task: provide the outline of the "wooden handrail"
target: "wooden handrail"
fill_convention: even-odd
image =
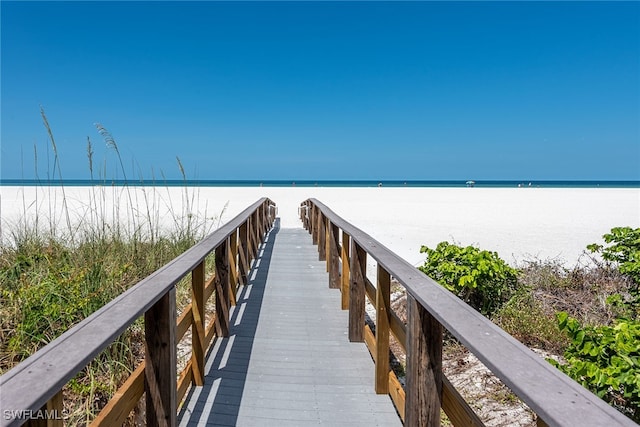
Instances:
[[[443,328],[449,331],[538,415],[538,423],[553,426],[635,426],[631,420],[544,360],[461,300],[366,233],[343,219],[317,199],[308,199],[302,203],[299,212],[303,224],[313,237],[313,243],[318,245],[319,258],[326,261],[330,272],[337,257],[342,256],[341,290],[348,293],[349,317],[349,339],[353,342],[366,342],[373,356],[378,355],[387,366],[376,366],[376,390],[386,390],[381,384],[383,372],[390,370],[387,359],[382,356],[389,343],[383,343],[384,349],[376,349],[376,341],[388,339],[390,330],[407,353],[407,380],[404,392],[399,390],[394,373],[390,372],[388,390],[407,426],[439,425],[441,406],[455,425],[481,425],[480,421],[442,373],[441,345]],[[379,310],[387,311],[388,275],[398,281],[407,291],[408,322],[405,327],[393,316]],[[366,294],[378,310],[375,337],[364,321],[364,304]],[[378,285],[374,296],[366,274],[366,257],[371,257],[378,264]],[[332,243],[327,246],[325,237],[334,238],[336,227],[342,234],[342,245],[350,245],[349,250],[341,249],[341,254],[333,253],[339,246]],[[330,287],[335,287],[336,279],[330,274]]]
[[[28,421],[24,415],[35,414],[41,409],[63,411],[60,389],[139,318],[145,316],[145,345],[144,382],[147,399],[146,412],[148,425],[176,425],[177,392],[184,394],[184,381],[177,391],[176,358],[176,330],[179,325],[181,335],[191,326],[195,349],[187,368],[193,384],[203,384],[203,355],[212,340],[215,329],[224,334],[228,325],[231,286],[237,286],[232,280],[246,285],[246,277],[250,263],[257,253],[258,246],[275,220],[275,205],[266,197],[254,203],[230,221],[182,254],[123,293],[0,377],[0,407],[3,412],[0,416],[0,426],[18,426]],[[204,260],[212,251],[216,253],[216,273],[215,281],[217,308],[215,324],[204,325],[204,304],[211,293],[210,287],[204,285]],[[178,322],[175,305],[175,286],[188,274],[194,272],[192,278],[193,290],[197,295],[188,307],[193,311]],[[116,398],[121,399],[122,395],[140,396],[140,371],[138,367],[128,382],[133,391],[126,388],[118,391]],[[239,265],[240,269],[229,275],[229,256],[234,266]],[[231,236],[239,233],[238,244],[234,246]],[[120,404],[114,403],[110,407],[122,408]],[[230,254],[230,246],[237,251]],[[114,420],[109,414],[104,419]],[[189,319],[192,325],[184,325]],[[114,417],[121,420],[121,414]]]

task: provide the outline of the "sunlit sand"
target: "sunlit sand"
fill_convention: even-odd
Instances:
[[[318,199],[344,218],[371,235],[414,265],[419,265],[425,256],[419,253],[421,245],[434,246],[443,239],[465,245],[473,244],[485,249],[496,251],[510,263],[516,264],[528,259],[558,259],[571,266],[579,261],[587,244],[601,241],[601,236],[615,226],[640,227],[640,189],[480,188],[392,188],[293,187],[203,187],[186,189],[177,187],[103,187],[66,187],[64,191],[72,222],[90,221],[96,210],[107,216],[131,217],[129,202],[133,202],[139,225],[149,218],[160,226],[169,228],[187,211],[210,218],[212,228],[230,219],[261,197],[269,197],[277,204],[281,228],[300,227],[298,208],[302,201],[311,197]],[[62,211],[62,190],[58,187],[0,187],[3,240],[7,238],[10,228],[19,223],[23,212],[32,217],[39,214],[41,226],[46,225],[50,211]],[[61,227],[67,221],[61,213],[55,213]]]

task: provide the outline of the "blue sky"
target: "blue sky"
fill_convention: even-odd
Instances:
[[[89,178],[87,136],[94,147],[94,176],[116,178],[123,176],[115,151],[107,146],[94,125],[100,122],[116,139],[128,178],[179,178],[178,156],[189,179],[389,179],[640,180],[640,2],[233,2],[1,2],[1,178],[53,176],[53,154],[39,111],[43,106],[55,137],[63,178]]]

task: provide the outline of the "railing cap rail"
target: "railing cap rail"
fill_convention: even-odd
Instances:
[[[313,203],[335,225],[344,231],[390,274],[428,311],[535,412],[550,426],[637,426],[634,422],[557,369],[432,279],[391,251],[371,236],[342,218],[314,197],[302,203]]]
[[[264,203],[273,204],[269,198],[262,198],[182,254],[124,292],[0,377],[0,410],[7,411],[0,415],[0,426],[18,425],[25,420],[6,419],[12,411],[37,411],[85,366],[111,343],[194,268],[212,251],[222,243]]]

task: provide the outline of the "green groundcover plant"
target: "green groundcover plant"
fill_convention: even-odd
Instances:
[[[551,360],[555,366],[637,422],[640,422],[640,323],[638,319],[638,309],[640,305],[640,228],[616,227],[602,237],[608,246],[593,243],[587,247],[590,251],[600,254],[604,260],[610,263],[610,267],[616,268],[630,279],[627,295],[615,294],[607,299],[608,303],[616,306],[621,315],[610,325],[584,326],[564,312],[557,313],[558,326],[570,336],[571,342],[564,354],[567,363],[560,364]]]
[[[483,314],[489,316],[503,305],[511,296],[516,289],[517,281],[517,271],[500,258],[497,253],[479,249],[473,246],[462,247],[446,242],[439,242],[435,250],[422,245],[420,253],[427,253],[427,258],[424,264],[418,268]]]
[[[557,317],[560,328],[568,334],[572,340],[564,355],[567,363],[563,364],[549,360],[555,366],[588,389],[623,412],[636,421],[640,421],[640,323],[632,320],[618,319],[610,326],[583,326],[564,312],[559,312]]]

